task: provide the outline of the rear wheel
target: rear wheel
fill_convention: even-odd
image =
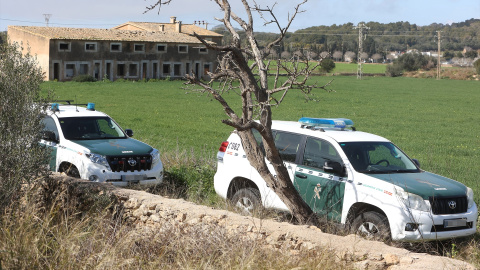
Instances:
[[[232,202],[235,207],[245,214],[252,215],[257,212],[262,208],[260,192],[254,188],[244,188],[237,191],[232,198]]]
[[[362,213],[355,218],[352,224],[351,229],[352,233],[354,233],[363,237],[370,240],[383,241],[387,241],[391,239],[391,235],[390,231],[387,217],[377,212],[371,211]]]

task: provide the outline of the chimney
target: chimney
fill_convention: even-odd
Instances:
[[[175,28],[176,32],[181,33],[182,22],[180,21],[176,21],[175,24]]]
[[[165,30],[165,26],[166,25],[162,24],[160,25],[159,26],[159,31],[164,32]]]
[[[172,24],[176,23],[176,17],[172,16],[171,18],[170,16],[170,23]]]

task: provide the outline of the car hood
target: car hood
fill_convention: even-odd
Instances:
[[[152,147],[144,143],[134,139],[127,138],[125,139],[112,139],[90,140],[74,140],[71,141],[82,146],[89,149],[93,153],[104,155],[142,155],[150,153],[153,149]]]
[[[375,178],[391,183],[402,188],[407,192],[419,195],[424,199],[428,199],[430,196],[443,197],[450,197],[466,195],[467,189],[465,185],[454,180],[428,172],[424,171],[425,172],[413,173],[383,174],[373,174],[368,176]]]

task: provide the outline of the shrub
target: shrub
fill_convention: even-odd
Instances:
[[[77,82],[95,82],[96,80],[93,76],[86,74],[82,74],[84,75],[79,75],[72,78],[72,81]]]
[[[320,64],[320,70],[325,72],[328,73],[332,71],[335,67],[335,64],[333,60],[328,58],[327,59],[323,59]]]
[[[385,74],[389,77],[398,77],[403,75],[403,67],[400,65],[396,63],[388,65],[387,65]]]
[[[477,74],[479,74],[480,76],[480,58],[476,60],[473,65],[474,65],[474,67],[476,70]]]
[[[0,91],[0,205],[0,211],[9,204],[14,202],[18,198],[22,185],[30,182],[36,178],[46,175],[46,150],[38,144],[42,127],[41,104],[39,96],[40,90],[40,84],[43,80],[43,74],[35,59],[29,53],[22,55],[22,48],[17,45],[3,44],[0,48]]]

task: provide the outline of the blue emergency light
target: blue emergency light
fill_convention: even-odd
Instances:
[[[95,103],[88,103],[87,106],[87,110],[95,111]]]
[[[52,103],[51,106],[51,110],[54,111],[59,111],[59,103]]]
[[[299,119],[300,124],[301,122],[302,127],[313,128],[338,128],[342,129],[347,128],[352,128],[354,124],[352,120],[343,118],[317,118],[303,117]]]

